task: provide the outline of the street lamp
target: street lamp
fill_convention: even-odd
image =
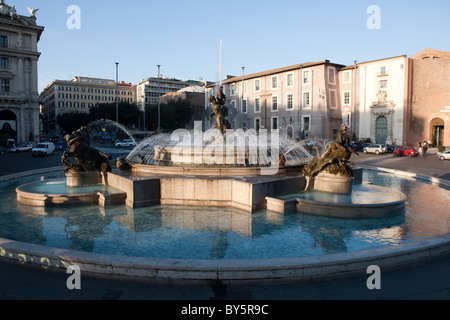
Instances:
[[[158,69],[158,132],[161,128],[161,119],[160,108],[160,104],[161,100],[160,99],[161,95],[160,88],[160,71],[161,65],[157,65]]]
[[[116,64],[116,132],[118,132],[119,120],[119,109],[118,86],[118,72],[119,62],[114,63]]]
[[[243,113],[244,99],[244,94],[245,82],[244,84],[245,76],[245,67],[241,67],[242,69],[242,84],[241,91],[242,97],[241,106],[241,110],[240,112],[241,114],[238,113],[238,116],[240,116],[240,119],[239,119],[241,123],[240,122],[241,129],[243,126]]]
[[[146,117],[145,102],[145,97],[146,96],[142,95],[141,96],[143,107],[143,112],[144,116],[143,120],[144,134],[146,130],[146,122],[145,115]]]

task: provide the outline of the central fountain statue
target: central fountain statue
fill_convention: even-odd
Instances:
[[[223,91],[223,86],[220,86],[217,96],[217,100],[215,97],[211,96],[208,101],[213,104],[212,113],[208,116],[211,122],[214,115],[216,118],[214,128],[218,129],[222,134],[225,134],[227,129],[232,129],[231,123],[226,119],[228,116],[228,108],[226,105],[226,96]]]

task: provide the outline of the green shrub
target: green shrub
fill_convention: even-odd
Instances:
[[[446,149],[446,147],[441,145],[442,146],[438,146],[438,151],[441,153],[445,151]]]

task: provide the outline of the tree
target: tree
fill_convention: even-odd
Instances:
[[[90,121],[89,115],[87,113],[71,112],[69,113],[59,114],[57,117],[57,123],[61,128],[61,129],[67,133],[70,133],[78,129],[83,126],[86,126]]]
[[[187,100],[180,98],[176,100],[172,99],[167,102],[167,104],[160,104],[161,116],[160,114],[161,122],[161,128],[167,130],[174,130],[178,129],[183,128],[190,122],[192,117],[194,113],[194,109],[190,102]],[[146,123],[148,123],[147,127],[151,130],[156,130],[158,126],[158,105],[152,105],[146,108]]]
[[[119,102],[118,108],[119,114],[119,123],[126,126],[138,126],[139,122],[139,118],[142,117],[142,113],[136,105],[137,104],[126,102]],[[101,104],[98,104],[90,109],[89,114],[91,121],[106,119],[116,121],[116,103],[105,103]]]

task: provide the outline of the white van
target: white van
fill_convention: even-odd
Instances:
[[[38,143],[32,150],[32,155],[33,157],[40,156],[45,156],[54,154],[55,150],[55,148],[54,143],[50,142],[45,142],[41,143]]]

